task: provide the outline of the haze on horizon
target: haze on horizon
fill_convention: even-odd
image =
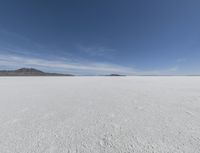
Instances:
[[[88,0],[84,1],[78,0],[59,0],[55,1],[51,0],[45,0],[41,1],[37,0],[2,0],[0,7],[0,69],[15,69],[23,67],[33,67],[44,71],[85,75],[89,74],[96,75],[115,73],[130,75],[135,74],[185,75],[200,74],[199,62],[200,54],[200,1],[196,0],[169,0],[165,1],[157,0],[129,0],[125,1],[119,0],[103,0],[99,1],[95,0]]]

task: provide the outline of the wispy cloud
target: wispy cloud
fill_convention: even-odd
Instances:
[[[68,72],[73,73],[94,74],[107,74],[111,73],[130,74],[134,74],[135,72],[133,68],[126,67],[118,65],[108,63],[88,62],[87,63],[81,62],[78,63],[66,61],[62,59],[61,60],[55,59],[57,60],[50,60],[38,58],[34,58],[21,56],[15,55],[0,55],[0,65],[6,67],[4,66],[11,67],[34,67],[44,69],[50,69],[55,71],[57,69],[63,72],[69,73]]]
[[[123,66],[115,64],[104,62],[89,62],[84,61],[74,62],[65,58],[58,58],[58,57],[50,59],[34,58],[32,57],[22,56],[11,54],[3,54],[5,55],[0,55],[0,68],[11,68],[32,67],[37,68],[42,70],[46,70],[52,72],[73,73],[73,74],[82,75],[88,74],[93,75],[99,75],[115,73],[119,74],[132,75],[175,75],[179,74],[178,69],[179,71],[179,66],[175,66],[158,70],[141,70],[130,67]]]
[[[63,57],[53,57],[46,59],[39,57],[15,54],[14,53],[12,54],[0,54],[0,69],[14,69],[24,67],[32,67],[40,69],[45,71],[54,72],[70,73],[83,75],[87,74],[94,75],[108,74],[115,73],[129,75],[176,75],[180,73],[180,64],[186,60],[184,59],[179,59],[177,60],[175,65],[170,67],[160,69],[156,70],[157,69],[149,70],[142,70],[131,67],[124,66],[116,64],[105,62],[95,62],[82,59],[76,60],[70,59]]]
[[[102,46],[88,46],[78,45],[78,49],[82,52],[83,52],[91,56],[97,56],[110,57],[110,54],[114,53],[116,51],[113,49]]]
[[[178,74],[180,74],[180,68],[182,67],[183,63],[187,62],[186,61],[186,58],[177,58],[175,61],[175,62],[174,66],[171,66],[168,70],[169,73]]]
[[[168,71],[172,72],[176,72],[179,68],[178,66],[174,66],[168,69],[170,70]]]
[[[177,61],[175,62],[179,63],[182,63],[186,61],[186,58],[179,58],[175,60]]]

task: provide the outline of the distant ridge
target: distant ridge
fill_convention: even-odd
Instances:
[[[33,68],[20,68],[22,69],[12,70],[0,70],[0,76],[74,76],[70,74],[51,73],[44,72]]]
[[[125,76],[127,75],[115,74],[110,74],[108,75],[105,76]]]

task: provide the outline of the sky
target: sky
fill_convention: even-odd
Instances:
[[[4,0],[0,0],[0,69],[15,69],[23,67],[33,67],[44,71],[51,72],[70,73],[80,75],[101,75],[115,73],[130,75],[156,74],[163,75],[183,75],[200,74],[200,0],[83,0]]]

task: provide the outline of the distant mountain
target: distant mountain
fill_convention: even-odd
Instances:
[[[66,74],[52,73],[48,73],[32,68],[20,68],[22,69],[12,70],[0,70],[0,76],[74,76],[70,74]]]
[[[108,75],[105,76],[124,76],[126,75],[115,74],[112,74]]]

